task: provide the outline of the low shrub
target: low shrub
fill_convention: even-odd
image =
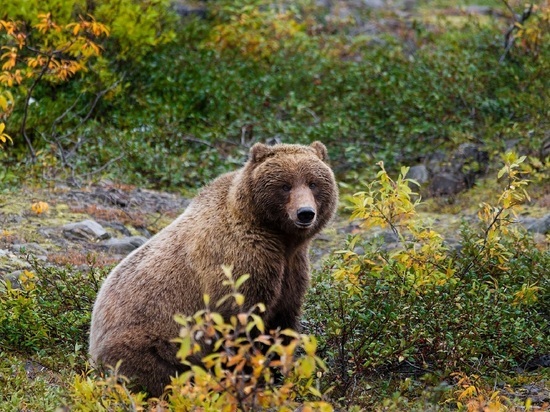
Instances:
[[[163,410],[190,411],[293,411],[300,407],[302,411],[333,411],[332,405],[325,401],[317,383],[325,368],[323,361],[315,355],[317,345],[315,337],[301,334],[291,330],[279,330],[267,331],[259,314],[265,310],[264,305],[260,303],[249,308],[244,303],[244,296],[238,292],[238,286],[248,279],[248,274],[233,282],[230,268],[225,268],[228,279],[225,283],[233,288],[233,293],[223,298],[213,306],[205,295],[205,309],[187,317],[178,315],[175,320],[182,325],[180,336],[174,340],[180,345],[178,355],[189,370],[174,378],[161,399],[150,399],[146,402],[143,394],[136,394],[128,390],[128,380],[117,373],[116,367],[107,377],[93,378],[88,375],[76,376],[70,395],[71,408],[96,410],[98,404],[103,408],[114,411],[155,407]],[[238,314],[226,320],[212,308],[234,298]]]
[[[57,358],[53,363],[75,362],[74,355],[80,356],[80,361],[85,360],[86,356],[88,331],[92,306],[101,280],[107,274],[105,269],[96,268],[93,264],[93,257],[88,258],[88,270],[76,270],[70,267],[63,268],[47,267],[38,262],[33,262],[33,270],[24,272],[20,277],[17,285],[9,281],[0,281],[0,347],[32,356],[39,356],[47,364],[51,363],[51,356]]]
[[[443,381],[453,384],[452,373],[460,371],[465,376],[476,374],[513,373],[514,369],[524,367],[529,358],[549,352],[548,329],[548,298],[550,259],[549,254],[534,247],[531,237],[514,226],[514,209],[528,198],[524,189],[526,182],[519,171],[519,166],[524,159],[510,153],[504,156],[504,166],[498,175],[505,187],[496,205],[482,204],[478,223],[463,223],[461,246],[455,250],[449,250],[441,235],[419,220],[415,209],[417,205],[410,187],[414,183],[404,177],[408,169],[403,169],[397,180],[391,179],[383,167],[375,181],[351,199],[353,218],[363,219],[363,226],[379,225],[389,227],[400,245],[390,251],[379,240],[365,240],[355,235],[348,240],[346,249],[335,254],[324,269],[316,275],[307,305],[307,318],[320,341],[320,354],[328,361],[327,385],[335,385],[335,393],[344,400],[352,398],[349,392],[364,393],[362,401],[366,406],[392,392],[389,386],[366,391],[379,376],[405,375],[424,379],[436,386]],[[458,402],[451,392],[441,401]]]

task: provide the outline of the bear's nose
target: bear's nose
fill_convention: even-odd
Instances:
[[[302,207],[298,209],[297,213],[298,221],[302,224],[310,224],[313,220],[315,217],[315,211],[310,207]]]

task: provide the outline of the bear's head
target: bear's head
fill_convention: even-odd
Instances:
[[[327,164],[328,156],[326,147],[321,142],[314,142],[309,146],[286,144],[271,146],[258,143],[251,148],[248,161],[243,170],[242,191],[244,196],[249,197],[250,204],[256,214],[255,218],[263,225],[292,236],[308,238],[323,228],[334,215],[338,200],[338,192],[333,172]]]

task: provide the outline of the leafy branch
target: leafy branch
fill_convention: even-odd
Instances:
[[[524,9],[521,15],[517,14],[516,13],[507,0],[502,0],[507,9],[511,12],[514,22],[508,29],[505,34],[504,47],[505,49],[499,60],[499,64],[503,63],[513,46],[517,37],[515,33],[522,29],[525,22],[531,15],[534,7],[533,3],[528,4]]]
[[[109,29],[89,16],[87,20],[81,17],[78,21],[61,26],[53,21],[51,13],[38,14],[39,21],[29,28],[25,23],[20,22],[0,20],[0,32],[4,31],[8,39],[8,44],[2,48],[8,50],[0,58],[4,62],[0,76],[0,85],[14,89],[24,94],[23,107],[23,114],[19,130],[28,148],[32,162],[36,162],[36,151],[28,132],[28,123],[30,107],[33,95],[38,85],[45,81],[52,84],[67,82],[79,72],[84,72],[90,64],[92,58],[100,56],[101,48],[95,41],[103,36],[109,36]],[[116,81],[114,85],[96,94],[89,110],[77,127],[89,119],[99,99],[118,84]],[[52,128],[74,108],[73,104],[66,112],[53,122]],[[67,132],[64,138],[75,132],[76,128]],[[61,152],[62,160],[66,164],[65,153]]]

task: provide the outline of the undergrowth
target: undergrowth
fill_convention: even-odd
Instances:
[[[359,235],[350,237],[344,250],[336,253],[314,279],[307,310],[308,323],[320,340],[321,355],[329,361],[328,383],[335,388],[335,396],[346,405],[348,400],[372,408],[378,404],[380,397],[389,397],[395,391],[405,398],[423,398],[433,405],[452,405],[460,409],[476,402],[483,407],[501,410],[507,397],[503,390],[488,391],[486,382],[502,380],[518,371],[529,369],[530,362],[550,350],[548,322],[550,255],[534,246],[531,236],[517,227],[515,209],[529,198],[525,189],[527,182],[519,167],[524,160],[511,152],[503,156],[504,164],[498,176],[503,191],[493,204],[480,204],[477,221],[462,224],[460,247],[449,250],[442,235],[418,218],[416,211],[419,201],[412,190],[414,182],[405,178],[406,167],[394,181],[382,166],[377,179],[367,186],[367,191],[358,193],[349,199],[353,219],[359,219],[366,228],[377,224],[390,229],[398,242],[392,249],[378,239],[364,239]],[[484,382],[485,389],[476,388],[473,380]],[[402,398],[397,405],[405,406]]]
[[[539,5],[517,33],[515,45],[501,62],[504,33],[513,20],[503,3],[493,7],[503,12],[491,17],[461,16],[460,24],[436,9],[403,19],[391,10],[371,11],[361,18],[336,18],[309,1],[282,2],[280,7],[268,7],[266,1],[254,0],[207,2],[207,17],[178,19],[162,0],[138,13],[131,1],[115,2],[105,0],[97,10],[86,10],[111,28],[108,36],[100,42],[102,54],[89,70],[55,85],[38,81],[32,92],[33,104],[25,101],[28,85],[1,86],[10,93],[2,120],[14,145],[6,140],[0,153],[5,169],[0,175],[0,180],[11,185],[31,177],[80,181],[105,175],[148,186],[176,189],[197,187],[241,163],[252,142],[277,137],[286,142],[306,143],[317,139],[327,142],[339,179],[352,184],[360,178],[373,179],[376,160],[383,160],[390,171],[423,159],[437,149],[449,149],[465,142],[482,143],[492,156],[512,142],[521,150],[535,155],[546,137],[548,96],[548,76],[547,7]],[[26,132],[36,151],[36,162],[25,166],[26,145],[19,131],[26,111]],[[84,5],[76,1],[63,4],[63,23],[77,19]],[[35,24],[37,17],[24,6],[13,16]],[[91,111],[79,105],[104,92]],[[377,27],[373,34],[362,34],[364,19]],[[32,38],[40,45],[48,38],[35,28]],[[63,113],[77,103],[76,112]],[[15,4],[5,11],[14,14]]]

